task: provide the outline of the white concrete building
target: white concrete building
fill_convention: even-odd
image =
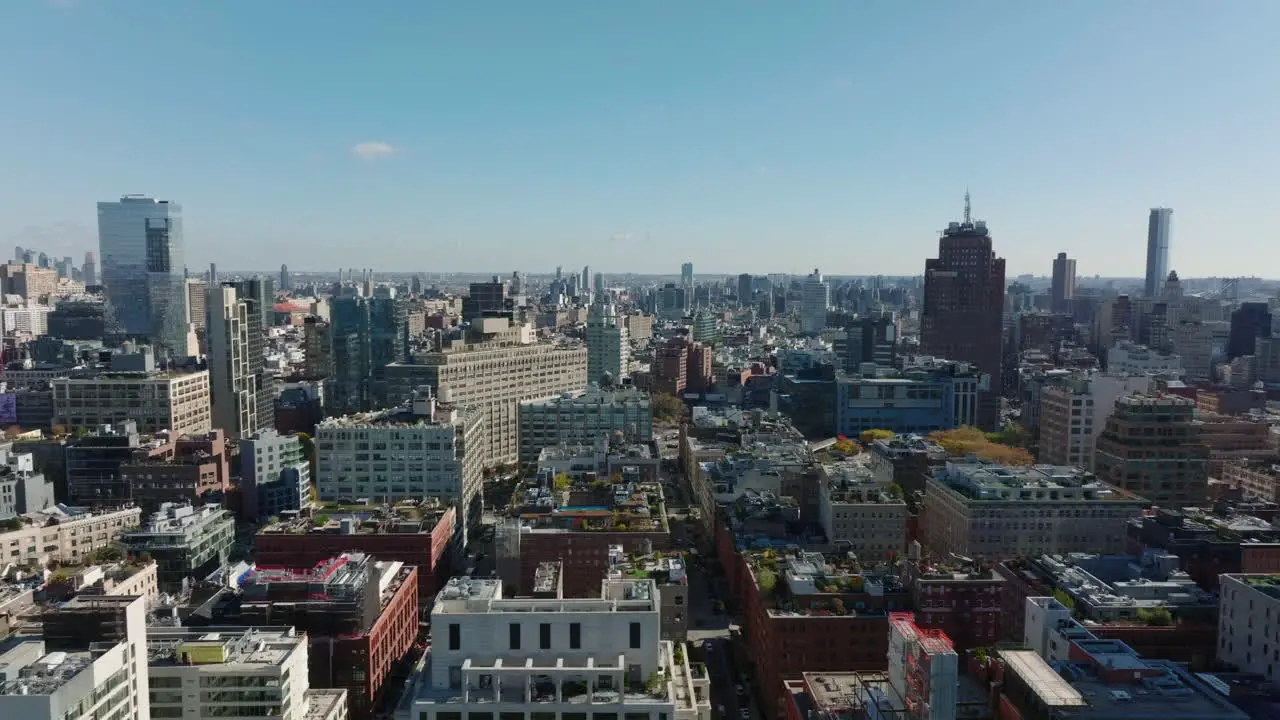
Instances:
[[[136,507],[101,509],[91,512],[80,512],[56,506],[39,512],[29,513],[16,518],[22,525],[16,529],[0,533],[0,546],[5,554],[5,562],[17,565],[45,565],[54,560],[68,565],[80,564],[89,553],[112,544],[125,532],[137,528],[141,520],[141,509]]]
[[[891,494],[889,485],[879,482],[866,464],[854,462],[824,464],[822,468],[818,489],[818,504],[820,522],[829,540],[837,550],[854,552],[858,557],[868,561],[886,558],[891,554],[901,554],[906,548],[907,506],[902,496]]]
[[[238,298],[235,287],[219,285],[208,288],[206,298],[206,339],[213,426],[223,429],[233,441],[254,434],[257,430],[258,413],[256,380],[250,364],[250,346],[249,304]]]
[[[519,410],[520,462],[525,464],[536,462],[542,449],[564,445],[592,444],[602,436],[612,436],[619,431],[627,442],[646,443],[652,440],[652,419],[649,393],[630,388],[605,389],[593,388],[585,392],[520,403]]]
[[[367,500],[380,503],[433,499],[457,505],[460,519],[481,491],[485,458],[484,414],[477,408],[461,408],[439,402],[425,388],[404,407],[327,419],[316,427],[317,489],[322,500]]]
[[[422,671],[402,702],[399,717],[409,720],[446,720],[472,712],[492,713],[494,717],[531,711],[558,720],[586,712],[633,720],[711,720],[710,685],[705,668],[690,663],[683,644],[661,640],[660,597],[654,580],[604,580],[599,599],[530,598],[505,599],[498,580],[453,578],[437,596],[431,617],[432,645]]]
[[[1241,672],[1261,674],[1268,682],[1275,682],[1280,675],[1280,575],[1247,574],[1224,574],[1220,576],[1219,628],[1216,658],[1219,663],[1235,667]]]
[[[1225,349],[1230,335],[1230,323],[1226,321],[1183,321],[1174,324],[1169,330],[1172,349],[1180,357],[1186,381],[1207,381],[1212,379],[1213,362],[1225,360]]]
[[[1174,354],[1161,352],[1145,346],[1123,340],[1107,350],[1107,372],[1111,374],[1126,375],[1146,374],[1182,377],[1184,371],[1180,357]]]
[[[619,383],[630,371],[630,347],[628,329],[619,317],[611,300],[605,300],[593,306],[588,316],[586,331],[588,354],[588,382],[599,383],[607,372],[613,381]]]
[[[152,712],[158,717],[197,720],[256,716],[296,720],[344,720],[347,716],[346,689],[313,690],[309,689],[307,637],[290,627],[216,628],[197,629],[152,628],[145,633]]]
[[[147,599],[139,597],[115,604],[121,608],[124,618],[125,638],[104,650],[61,651],[47,652],[45,639],[24,637],[0,656],[0,718],[20,720],[149,720],[149,689],[145,661],[145,643]]]
[[[819,270],[815,269],[813,273],[807,277],[803,284],[800,311],[800,325],[802,333],[815,335],[821,333],[826,326],[827,313],[830,303],[830,289]]]
[[[0,309],[0,334],[6,337],[16,335],[42,336],[48,333],[48,315],[53,308],[30,301],[24,301],[19,305],[11,305]]]

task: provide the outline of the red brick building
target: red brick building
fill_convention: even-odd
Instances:
[[[312,687],[346,689],[351,718],[369,720],[383,701],[386,682],[394,667],[406,659],[418,635],[418,569],[397,561],[377,562],[371,556],[349,552],[309,567],[289,568],[258,567],[241,582],[242,598],[237,621],[252,626],[292,626],[308,635],[309,676]]]
[[[438,589],[447,581],[451,571],[450,551],[455,521],[455,509],[438,510],[414,508],[417,518],[401,514],[401,507],[389,513],[380,512],[364,513],[365,519],[334,513],[324,525],[317,526],[311,518],[283,521],[265,526],[255,538],[254,559],[260,565],[266,567],[292,567],[313,565],[345,552],[367,553],[378,560],[397,561],[416,567],[417,595],[425,611],[429,611],[431,601]]]
[[[133,500],[147,512],[153,512],[164,502],[199,505],[211,500],[208,496],[221,495],[227,490],[230,477],[230,450],[225,433],[220,428],[203,435],[183,437],[157,448],[146,448],[135,451],[133,459],[120,467],[121,478],[128,481]]]
[[[1006,579],[992,570],[975,568],[953,569],[941,567],[925,567],[912,578],[911,590],[917,625],[922,628],[940,630],[950,637],[957,653],[979,647],[991,647],[1003,638],[1005,608],[1004,604]]]

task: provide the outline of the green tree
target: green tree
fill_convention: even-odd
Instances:
[[[653,418],[661,421],[672,422],[677,421],[683,417],[686,408],[683,401],[674,395],[663,393],[656,393],[650,396],[651,410]]]
[[[1075,606],[1075,601],[1063,589],[1058,589],[1054,591],[1053,596],[1056,600],[1068,609],[1074,610]]]
[[[313,502],[315,499],[314,487],[317,480],[317,460],[315,443],[313,438],[308,434],[304,432],[297,432],[296,436],[300,444],[303,454],[309,465],[309,472],[313,488]]]
[[[556,491],[563,491],[569,489],[573,484],[573,480],[569,475],[561,473],[563,474],[556,475],[553,480],[553,486]]]
[[[765,593],[769,593],[773,592],[777,584],[777,575],[773,571],[766,569],[760,569],[756,574],[756,578],[759,589]]]
[[[1150,626],[1155,626],[1166,627],[1174,624],[1174,619],[1171,612],[1166,608],[1143,608],[1138,610],[1137,615],[1139,620]]]

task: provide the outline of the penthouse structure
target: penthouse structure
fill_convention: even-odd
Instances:
[[[309,660],[310,678],[317,686],[346,689],[352,718],[370,718],[382,700],[386,681],[392,669],[410,650],[418,631],[417,569],[397,561],[376,562],[373,557],[359,553],[345,553],[311,567],[289,568],[258,567],[241,580],[241,600],[235,620],[250,626],[290,626],[308,634],[311,644],[325,651],[312,653]]]
[[[123,534],[139,526],[142,511],[137,507],[99,508],[93,511],[59,505],[51,508],[10,519],[0,532],[0,545],[7,553],[6,562],[27,567],[45,566],[54,561],[66,564],[78,564],[94,551],[109,546]]]
[[[54,378],[51,382],[55,412],[55,423],[67,426],[69,430],[90,430],[128,420],[136,421],[138,430],[144,433],[156,433],[165,429],[175,436],[204,434],[212,430],[209,376],[207,371],[188,372],[144,371],[140,372],[112,372],[90,377],[76,377]]]
[[[154,718],[173,717],[207,719],[252,716],[280,718],[284,720],[344,720],[347,716],[347,691],[342,689],[311,690],[308,675],[308,638],[291,627],[263,628],[232,627],[193,629],[156,627],[146,631],[146,658],[150,689],[150,705]]]
[[[519,407],[520,462],[527,465],[536,461],[542,449],[563,444],[590,444],[601,436],[613,436],[619,433],[627,442],[646,443],[652,441],[652,425],[650,401],[647,393],[629,387],[616,389],[593,388],[579,394],[522,402]]]
[[[877,481],[883,484],[897,484],[905,491],[915,494],[923,493],[926,479],[932,468],[944,465],[949,456],[946,450],[936,443],[916,435],[900,435],[887,439],[877,439],[866,445],[868,456],[868,465]]]
[[[139,597],[126,598],[99,598],[75,603],[45,614],[47,632],[41,637],[23,636],[0,653],[0,717],[39,720],[95,720],[99,718],[150,718],[148,671],[146,667],[145,639],[147,599]],[[69,635],[57,630],[60,619],[78,621],[77,633]],[[107,633],[94,621],[109,618]]]
[[[1104,482],[1082,468],[1044,465],[1012,468],[971,458],[948,461],[941,470],[934,471],[926,484],[922,509],[928,520],[924,528],[924,545],[939,556],[960,555],[973,558],[997,559],[1020,555],[1099,551],[1120,552],[1124,546],[1127,521],[1150,506],[1145,500]]]
[[[347,552],[364,553],[385,561],[395,561],[417,568],[418,596],[425,604],[449,577],[452,565],[450,549],[454,536],[456,509],[436,503],[400,503],[393,507],[355,510],[327,509],[313,518],[303,517],[289,518],[265,525],[254,539],[254,555],[256,562],[264,567],[307,567],[316,565]]]
[[[457,506],[460,519],[479,513],[485,455],[482,411],[477,408],[461,408],[438,400],[424,387],[408,404],[399,408],[324,420],[316,429],[317,490],[322,500],[331,500],[393,503],[403,500],[436,500]]]
[[[146,525],[121,535],[121,541],[131,553],[138,555],[146,553],[156,560],[159,586],[163,592],[176,593],[182,591],[184,579],[203,576],[225,564],[235,539],[235,520],[229,512],[216,505],[193,506],[165,503],[151,517]]]
[[[448,720],[474,712],[526,714],[531,709],[555,720],[569,720],[587,711],[640,720],[711,720],[710,686],[705,667],[691,662],[683,643],[661,640],[660,592],[654,580],[604,580],[598,599],[567,599],[562,597],[507,599],[498,580],[453,578],[437,597],[431,613],[432,644],[420,675],[415,676],[401,706],[401,716],[423,720]]]
[[[388,395],[384,407],[410,399],[413,390],[426,384],[441,400],[480,409],[484,416],[484,436],[487,442],[486,465],[514,464],[519,458],[519,403],[579,391],[587,387],[588,352],[586,347],[535,342],[533,328],[526,326],[511,327],[505,318],[484,318],[479,321],[479,342],[454,342],[435,352],[415,356],[413,363],[392,363],[385,368]]]

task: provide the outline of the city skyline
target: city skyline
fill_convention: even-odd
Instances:
[[[763,273],[780,263],[771,248],[788,247],[781,269],[799,275],[818,265],[831,274],[918,274],[968,186],[1012,274],[1047,273],[1055,253],[1067,250],[1087,276],[1143,276],[1145,211],[1158,205],[1178,209],[1178,233],[1169,266],[1196,266],[1196,274],[1231,276],[1280,263],[1258,212],[1280,181],[1268,129],[1280,115],[1280,101],[1264,90],[1280,64],[1267,32],[1280,7],[1259,1],[1211,7],[1196,3],[1125,3],[1086,14],[1071,8],[932,5],[919,16],[828,2],[801,16],[778,7],[740,18],[710,4],[649,9],[593,6],[562,14],[516,5],[496,18],[468,9],[397,4],[381,15],[350,7],[301,16],[286,6],[172,4],[157,17],[144,7],[97,2],[25,4],[2,11],[0,43],[32,70],[0,80],[0,91],[16,105],[38,110],[0,118],[0,154],[19,183],[0,200],[0,239],[73,257],[94,246],[92,203],[136,191],[172,199],[186,207],[190,266],[248,267],[266,255],[301,272],[351,264],[351,245],[361,247],[361,265],[466,271],[506,257],[505,265],[534,268],[547,260],[664,273],[671,256],[711,269],[729,252],[746,261],[724,271]],[[377,53],[333,53],[355,35],[381,38]],[[997,49],[954,62],[955,40],[965,36]],[[1187,252],[1208,242],[1230,250],[1195,259]],[[145,30],[157,20],[174,30],[158,40]],[[157,86],[166,87],[172,102],[154,102]],[[147,84],[125,80],[145,71]],[[66,38],[56,49],[41,38]]]

